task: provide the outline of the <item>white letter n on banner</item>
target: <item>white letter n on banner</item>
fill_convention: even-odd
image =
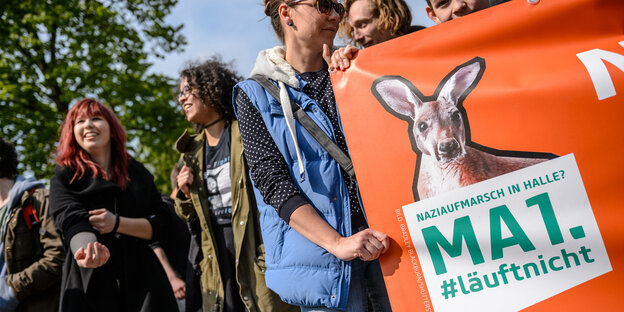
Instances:
[[[602,100],[616,95],[616,91],[612,80],[606,66],[603,61],[607,61],[615,66],[619,69],[624,72],[624,55],[619,54],[612,52],[599,49],[594,49],[589,51],[578,53],[577,56],[585,66],[592,80],[599,100]],[[618,43],[624,47],[624,40]]]

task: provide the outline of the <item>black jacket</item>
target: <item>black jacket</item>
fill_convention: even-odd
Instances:
[[[167,209],[160,196],[153,182],[153,176],[138,162],[131,158],[128,165],[129,182],[124,192],[115,183],[105,180],[98,176],[93,179],[92,172],[87,171],[82,178],[70,182],[74,174],[74,170],[57,166],[50,182],[50,210],[62,235],[68,251],[71,239],[75,234],[82,232],[91,232],[96,234],[98,241],[106,246],[110,252],[110,258],[106,264],[96,269],[88,269],[80,268],[75,261],[72,253],[68,252],[63,270],[60,311],[178,311],[177,306],[169,283],[165,273],[149,245],[149,241],[129,236],[108,234],[100,235],[88,222],[88,210],[106,208],[122,216],[136,218],[147,218],[152,226],[153,240],[158,240],[167,230],[169,222]]]

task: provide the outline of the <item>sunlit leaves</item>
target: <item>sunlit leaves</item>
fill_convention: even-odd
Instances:
[[[176,79],[147,72],[151,64],[147,61],[149,56],[164,57],[172,52],[180,51],[186,43],[180,32],[182,25],[169,25],[164,20],[178,0],[157,0],[98,1],[88,0],[3,0],[0,10],[0,126],[3,136],[16,143],[20,154],[20,169],[31,172],[40,178],[50,178],[53,166],[53,152],[60,124],[71,104],[83,97],[94,97],[114,108],[128,133],[129,148],[134,156],[154,169],[158,184],[167,190],[169,169],[177,159],[177,154],[171,147],[185,125],[171,94]]]

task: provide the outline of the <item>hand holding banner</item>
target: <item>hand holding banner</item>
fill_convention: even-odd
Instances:
[[[620,128],[624,108],[624,2],[615,0],[582,0],[529,2],[516,0],[362,50],[347,71],[332,74],[335,93],[370,227],[388,234],[392,241],[390,250],[380,260],[394,311],[519,310],[611,310],[619,304],[624,261],[620,220],[624,218],[619,196],[623,187],[624,132]]]

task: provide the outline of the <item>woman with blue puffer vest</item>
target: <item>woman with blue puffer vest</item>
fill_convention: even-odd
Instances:
[[[361,202],[356,180],[342,168],[299,122],[294,121],[291,103],[296,103],[347,156],[348,150],[339,117],[328,71],[323,55],[329,57],[331,46],[344,13],[343,5],[331,0],[265,0],[265,14],[271,18],[271,22],[277,36],[286,46],[260,51],[251,76],[268,78],[269,88],[277,91],[268,91],[255,80],[247,80],[238,84],[233,97],[236,107],[241,133],[261,215],[260,221],[266,252],[266,284],[288,303],[299,305],[305,311],[389,311],[390,307],[380,267],[377,258],[389,247],[389,239],[385,234],[368,228]]]

